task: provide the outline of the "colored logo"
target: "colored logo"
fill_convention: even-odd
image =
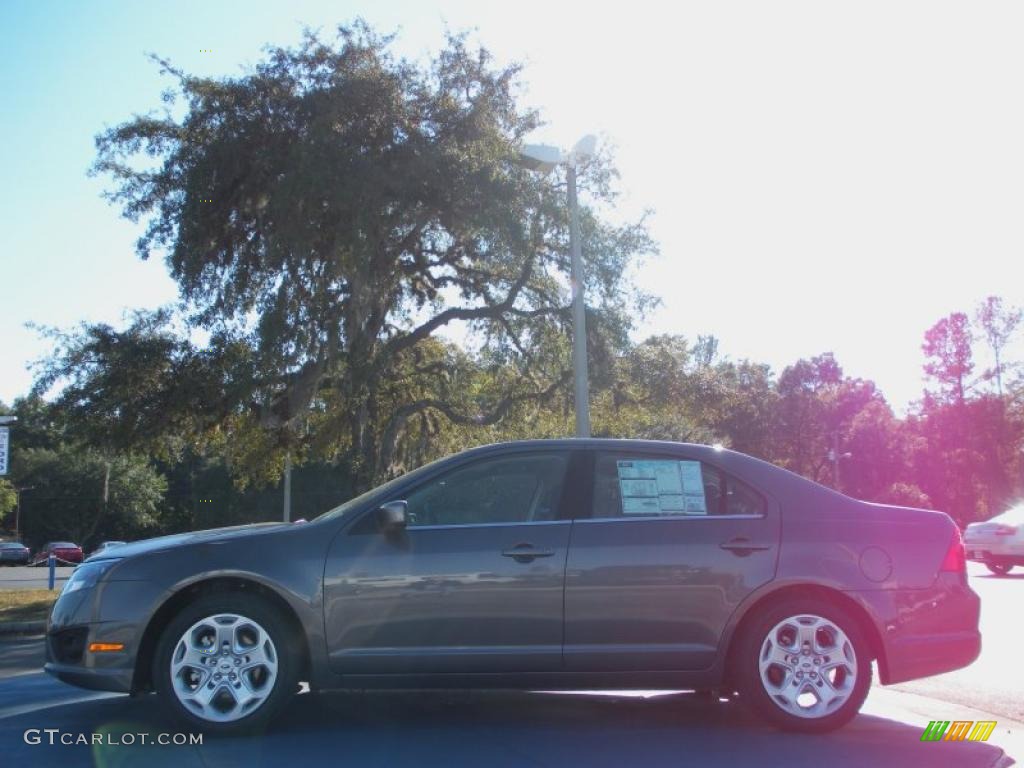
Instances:
[[[921,737],[921,741],[987,741],[996,726],[997,721],[930,721]]]

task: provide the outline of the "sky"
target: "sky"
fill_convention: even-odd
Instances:
[[[598,3],[368,2],[64,2],[5,0],[0,5],[0,89],[4,104],[0,142],[0,400],[9,403],[32,384],[28,364],[46,354],[50,344],[25,323],[66,328],[82,321],[120,323],[126,310],[172,303],[177,294],[161,260],[139,261],[133,248],[140,230],[101,198],[105,180],[87,176],[99,130],[160,106],[159,93],[170,85],[145,56],[153,51],[193,74],[235,76],[260,59],[264,44],[294,45],[305,26],[327,32],[359,15],[381,30],[397,32],[395,52],[418,59],[441,47],[445,30],[468,30],[502,62],[523,62],[523,103],[539,108],[547,123],[532,139],[567,146],[588,132],[614,148],[623,191],[614,215],[627,219],[651,208],[651,230],[662,251],[634,275],[641,287],[662,297],[662,305],[637,327],[637,339],[652,333],[715,334],[725,355],[770,363],[776,372],[796,360],[831,350],[849,375],[874,379],[899,413],[922,394],[923,333],[943,315],[972,309],[988,294],[1024,306],[1024,81],[1024,4],[1013,2],[755,2]]]

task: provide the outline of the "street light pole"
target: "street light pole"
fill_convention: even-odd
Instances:
[[[576,437],[591,437],[589,406],[588,361],[585,305],[585,284],[582,261],[579,225],[575,157],[567,165],[568,204],[570,217],[571,282],[573,309],[573,351],[576,433]]]
[[[577,192],[577,165],[595,155],[597,140],[592,134],[582,137],[568,153],[551,145],[524,145],[519,154],[519,162],[526,167],[546,174],[559,165],[564,165],[566,169],[570,225],[571,283],[573,319],[573,354],[576,437],[591,437],[589,406],[588,363],[585,306],[585,278],[582,261]]]

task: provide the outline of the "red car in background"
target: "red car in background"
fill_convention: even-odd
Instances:
[[[62,565],[61,561],[77,564],[83,562],[83,553],[82,549],[79,545],[69,542],[49,542],[37,552],[34,559],[34,563],[41,563],[46,561],[51,553],[57,558],[57,564]]]

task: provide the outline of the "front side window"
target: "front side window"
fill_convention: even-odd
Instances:
[[[552,521],[557,519],[568,455],[561,453],[543,453],[485,459],[453,471],[410,492],[407,497],[408,528],[434,525],[464,525]]]
[[[713,466],[700,461],[607,453],[598,455],[595,466],[593,518],[667,516],[703,516],[758,515],[765,513],[765,499],[751,487]]]

